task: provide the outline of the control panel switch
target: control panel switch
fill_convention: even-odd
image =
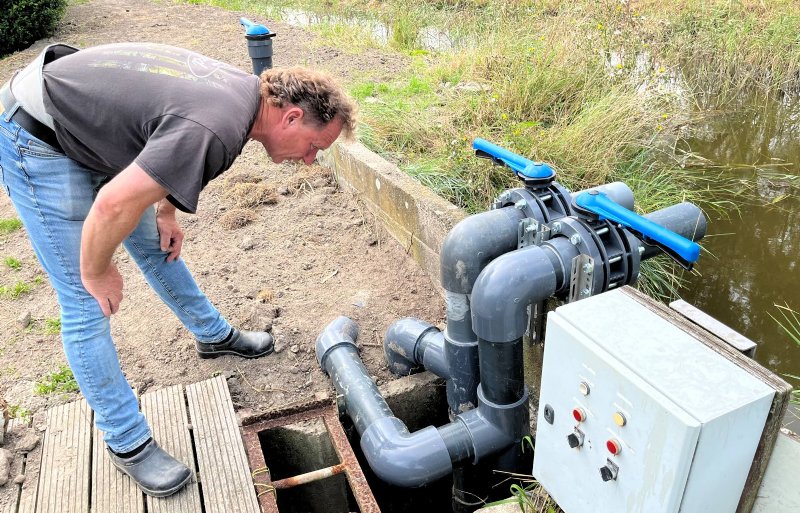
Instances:
[[[585,437],[583,432],[576,428],[573,433],[567,436],[568,443],[571,449],[578,448],[583,446]]]
[[[615,463],[608,459],[606,465],[600,468],[600,472],[602,480],[606,482],[617,479],[619,468]]]

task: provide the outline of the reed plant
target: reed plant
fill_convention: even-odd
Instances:
[[[775,305],[778,310],[776,315],[769,314],[787,336],[797,347],[800,351],[800,314],[787,305]],[[796,405],[800,406],[800,389],[792,390],[792,395],[791,402]],[[800,375],[792,374],[786,376],[800,383]]]

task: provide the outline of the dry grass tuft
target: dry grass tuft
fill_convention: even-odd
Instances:
[[[225,192],[226,199],[230,200],[238,207],[248,208],[268,204],[275,204],[278,200],[278,195],[274,187],[270,185],[261,183],[237,183]]]
[[[257,216],[252,210],[238,208],[228,211],[219,218],[219,222],[224,228],[232,230],[246,226],[255,220]]]
[[[259,291],[257,295],[256,299],[264,303],[271,303],[275,296],[274,290],[266,288]]]
[[[261,182],[264,178],[260,174],[248,172],[240,172],[242,173],[233,174],[227,177],[225,182],[227,186],[231,187],[237,184],[246,183],[252,184]]]
[[[293,192],[298,192],[306,190],[313,190],[318,187],[330,185],[332,178],[330,170],[316,166],[299,166],[289,179],[286,185],[289,190]]]

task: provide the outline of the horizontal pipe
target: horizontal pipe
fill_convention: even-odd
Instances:
[[[613,201],[629,210],[634,210],[634,196],[632,191],[624,182],[612,182],[603,185],[572,193],[571,196],[573,200],[582,193],[595,190],[604,193]]]
[[[649,220],[692,241],[698,241],[705,236],[707,228],[707,223],[706,218],[700,208],[693,204],[688,202],[684,202],[652,212],[643,216]],[[663,253],[658,247],[649,245],[642,243],[645,249],[641,257],[644,260]]]
[[[449,374],[444,349],[445,343],[443,333],[436,327],[424,321],[413,318],[404,318],[396,321],[389,327],[383,341],[384,353],[390,370],[397,375],[409,375],[421,366],[442,378],[449,379]]]
[[[272,482],[272,486],[277,490],[284,489],[288,489],[297,486],[310,483],[337,475],[345,472],[347,466],[343,463],[339,463],[339,464],[329,467],[313,471],[295,476]]]

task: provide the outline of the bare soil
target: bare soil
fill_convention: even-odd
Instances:
[[[313,343],[322,329],[338,315],[348,315],[360,325],[359,343],[364,363],[378,384],[395,378],[386,367],[381,342],[387,327],[400,317],[413,316],[438,324],[444,319],[444,305],[437,289],[396,241],[389,236],[353,195],[338,189],[329,171],[319,166],[275,165],[258,144],[249,143],[232,168],[204,189],[197,215],[178,215],[187,237],[182,254],[205,293],[233,324],[244,329],[270,329],[276,340],[275,354],[251,361],[229,356],[204,361],[196,357],[193,338],[153,293],[123,249],[115,257],[125,280],[125,301],[112,319],[112,328],[123,370],[129,381],[140,393],[176,384],[188,384],[225,373],[237,410],[243,415],[284,408],[322,396],[333,387],[316,362]],[[57,35],[0,61],[0,84],[36,55],[45,44],[58,40],[82,47],[120,41],[150,41],[187,47],[247,70],[251,69],[239,16],[252,14],[186,4],[140,0],[92,0],[70,6]],[[35,394],[34,385],[66,363],[58,334],[48,332],[48,322],[59,318],[58,303],[22,229],[0,237],[0,286],[12,287],[19,281],[31,284],[31,290],[15,299],[0,297],[0,394],[9,404],[32,412],[35,426],[45,408],[78,398],[78,393]],[[278,34],[274,44],[274,66],[305,65],[326,69],[345,82],[367,73],[378,80],[398,74],[407,66],[402,56],[375,49],[355,55],[319,43],[311,32],[271,20],[261,20]],[[243,204],[242,196],[230,193],[236,183],[264,184],[269,190],[255,207]],[[17,217],[5,193],[0,196],[0,219]],[[3,263],[9,256],[22,262],[18,271]],[[7,498],[11,485],[0,487],[1,499]],[[14,435],[5,446],[14,450]]]

